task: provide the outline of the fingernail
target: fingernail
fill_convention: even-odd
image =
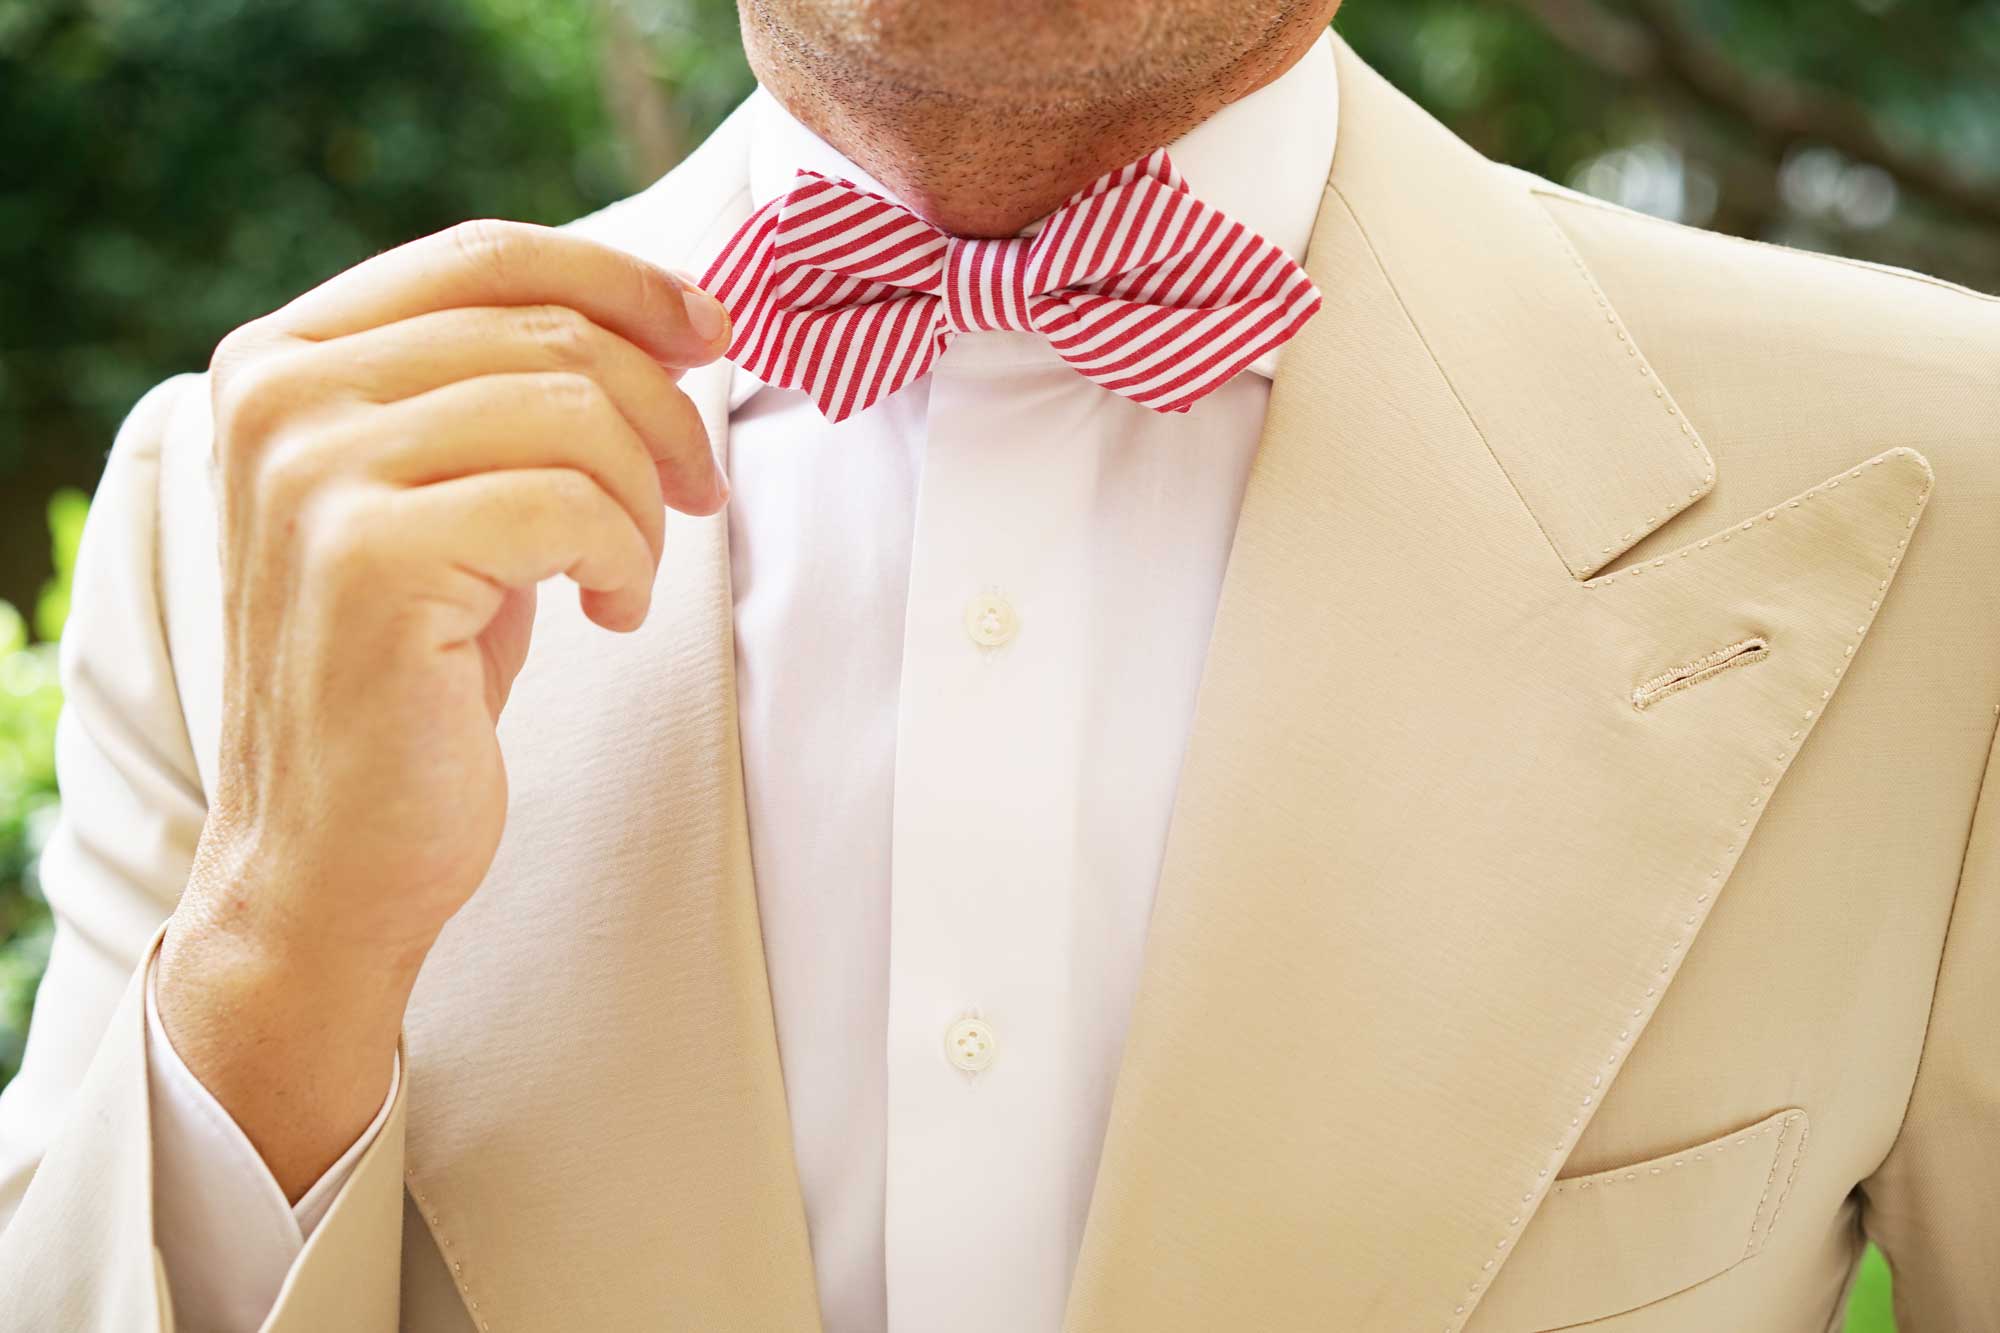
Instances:
[[[731,490],[727,477],[718,466],[714,473],[716,484],[716,502],[718,507],[727,501]]]
[[[730,321],[726,310],[719,301],[697,287],[689,285],[683,288],[683,298],[689,324],[693,331],[706,342],[713,343],[721,341]]]

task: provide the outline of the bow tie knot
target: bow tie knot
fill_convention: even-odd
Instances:
[[[902,205],[844,181],[801,169],[792,189],[758,209],[730,238],[700,280],[729,310],[734,323],[728,356],[768,384],[805,391],[829,420],[839,422],[926,374],[955,336],[1003,329],[1041,334],[1065,363],[1100,386],[1156,411],[1184,411],[1268,350],[1288,340],[1320,306],[1321,296],[1301,267],[1276,246],[1193,196],[1161,149],[1080,189],[1030,236],[975,238],[947,234]]]
[[[1034,331],[1033,316],[1027,298],[1045,293],[1027,291],[1023,277],[1033,256],[1035,237],[973,238],[948,236],[941,275],[944,326],[955,333],[999,330]]]

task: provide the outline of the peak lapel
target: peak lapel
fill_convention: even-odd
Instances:
[[[569,584],[542,587],[530,656],[498,728],[511,783],[508,822],[493,868],[428,960],[406,1022],[409,1190],[478,1328],[817,1329],[817,1301],[778,1058],[750,861],[737,731],[726,518],[670,514],[652,609],[641,630],[612,635],[583,618]],[[746,216],[739,117],[652,190],[571,226],[583,233],[677,266]],[[719,361],[681,378],[725,458],[730,366]],[[704,207],[715,219],[682,250],[672,238],[677,215]]]
[[[1774,791],[1834,694],[1888,588],[1931,485],[1922,457],[1896,449],[1657,559],[1590,578],[1714,483],[1710,458],[1519,175],[1483,164],[1341,48],[1342,140],[1307,262],[1328,302],[1286,353],[1239,524],[1178,797],[1139,995],[1069,1309],[1070,1332],[1463,1328],[1526,1226],[1670,983]]]

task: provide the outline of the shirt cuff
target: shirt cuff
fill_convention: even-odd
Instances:
[[[153,1137],[155,1234],[173,1297],[177,1325],[225,1333],[255,1333],[265,1320],[293,1263],[386,1120],[400,1083],[400,1054],[396,1058],[389,1092],[370,1125],[295,1205],[289,1204],[267,1166],[236,1122],[178,1056],[160,1021],[156,999],[157,961],[149,963],[146,991],[148,1065]]]

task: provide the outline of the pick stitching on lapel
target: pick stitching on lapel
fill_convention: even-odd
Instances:
[[[1911,450],[1888,450],[1762,513],[1621,571],[1588,577],[1714,484],[1709,455],[1519,177],[1476,158],[1341,48],[1342,141],[1307,262],[1328,303],[1286,354],[1238,528],[1177,801],[1140,989],[1066,1322],[1069,1332],[1464,1328],[1650,1019],[1774,793],[1841,680],[1887,591],[1932,485],[1928,464]],[[1632,690],[1665,670],[1754,635],[1766,656],[1639,709]]]

